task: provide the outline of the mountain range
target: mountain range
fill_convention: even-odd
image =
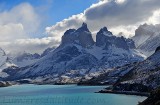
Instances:
[[[45,52],[41,55],[37,54],[30,54],[24,53],[19,56],[14,58],[13,62],[15,62],[16,66],[11,66],[1,71],[9,75],[1,80],[18,80],[23,79],[34,80],[35,82],[40,81],[46,81],[59,82],[63,81],[68,82],[77,82],[81,80],[82,78],[87,77],[85,78],[90,78],[95,75],[99,72],[119,66],[121,66],[132,63],[137,62],[144,60],[144,55],[138,51],[137,51],[133,40],[131,39],[127,39],[122,36],[120,37],[115,36],[105,27],[101,28],[99,32],[97,33],[96,37],[96,41],[94,41],[92,37],[92,33],[89,30],[86,23],[83,23],[81,27],[77,29],[70,29],[66,31],[62,37],[61,43],[57,48],[49,50],[43,51]]]
[[[84,79],[78,84],[81,85],[109,85],[114,84],[114,86],[113,88],[119,91],[143,91],[145,90],[141,88],[145,86],[146,90],[144,91],[147,92],[151,90],[156,89],[160,86],[160,80],[159,76],[160,72],[160,47],[157,47],[157,48],[153,54],[146,59],[144,61],[127,64],[123,66],[110,69],[109,69],[102,73],[98,73],[100,74],[96,77],[92,78],[88,80]],[[140,87],[135,87],[138,86],[141,85]],[[138,88],[140,89],[137,89]]]
[[[122,36],[118,36],[114,35],[105,27],[101,28],[96,35],[96,40],[94,41],[92,37],[92,34],[88,28],[86,23],[83,23],[82,26],[77,29],[70,29],[65,32],[61,39],[61,44],[57,47],[48,48],[41,54],[32,54],[25,52],[19,53],[15,55],[10,54],[6,54],[4,50],[0,48],[0,87],[10,86],[16,84],[30,83],[35,84],[67,84],[90,85],[110,85],[112,86],[98,92],[103,93],[115,93],[122,94],[143,95],[150,97],[143,102],[139,105],[148,105],[159,102],[160,72],[160,25],[151,25],[145,24],[141,25],[137,28],[135,32],[135,36],[131,38],[126,38]],[[149,96],[149,92],[151,95]]]
[[[86,23],[83,23],[82,26],[77,29],[70,29],[65,32],[61,39],[60,45],[56,49],[55,47],[46,49],[42,54],[31,54],[26,52],[17,54],[18,55],[10,57],[3,51],[5,50],[0,49],[1,63],[0,70],[0,80],[5,81],[15,81],[21,83],[27,82],[28,83],[35,83],[40,84],[49,83],[58,84],[77,83],[80,85],[107,85],[114,84],[115,87],[119,86],[119,89],[123,89],[131,85],[137,84],[141,84],[149,88],[153,89],[159,87],[160,84],[159,79],[159,73],[160,63],[159,59],[160,55],[159,41],[155,39],[157,39],[160,37],[158,29],[159,25],[148,25],[146,24],[139,26],[135,32],[136,35],[130,39],[124,38],[123,36],[119,37],[114,35],[105,27],[101,28],[96,35],[96,40],[94,41],[92,37],[92,34],[89,30]],[[147,53],[147,58],[143,55]],[[155,46],[152,46],[153,43]],[[151,41],[152,43],[148,43]]]

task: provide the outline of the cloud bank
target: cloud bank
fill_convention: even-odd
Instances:
[[[16,39],[29,37],[30,36],[26,33],[36,32],[39,28],[40,24],[40,19],[38,15],[38,13],[37,15],[34,9],[31,5],[27,3],[22,3],[24,4],[21,4],[17,6],[16,6],[10,10],[6,11],[4,11],[1,13],[0,14],[0,36],[3,36],[3,39],[0,39],[0,41],[6,40],[8,39],[12,40],[12,41]]]
[[[28,39],[30,38],[24,39],[18,39],[15,41],[11,43],[10,42],[0,43],[4,47],[6,51],[10,51],[8,52],[7,53],[15,54],[20,52],[24,52],[25,50],[25,52],[34,53],[42,53],[46,48],[58,46],[59,42],[60,41],[56,41],[53,37],[45,37],[43,38],[36,38]],[[11,51],[13,52],[10,52]]]
[[[42,20],[41,15],[37,13],[36,9],[31,5],[28,3],[22,3],[9,10],[1,12],[0,15],[0,47],[2,47],[5,51],[9,53],[9,52],[13,53],[20,52],[24,52],[24,51],[32,53],[39,53],[43,51],[45,49],[49,47],[57,45],[57,41],[54,38],[50,37],[38,38],[34,38],[34,34],[39,34],[39,31],[42,24],[41,25]]]
[[[158,20],[160,16],[159,17],[160,10],[159,12],[160,7],[160,3],[159,0],[100,0],[98,3],[94,4],[84,11],[83,13],[69,17],[68,19],[64,19],[63,21],[59,22],[51,27],[47,27],[46,30],[49,35],[53,36],[60,39],[62,34],[64,33],[64,31],[70,28],[75,28],[79,27],[82,22],[83,21],[87,23],[91,31],[94,32],[98,31],[101,27],[107,26],[114,34],[117,34],[122,31],[126,36],[127,37],[133,36],[134,32],[134,31],[138,25],[143,24],[144,22],[152,24],[158,24],[160,21]],[[156,13],[154,12],[157,11]]]

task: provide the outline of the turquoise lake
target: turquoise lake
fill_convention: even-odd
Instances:
[[[106,94],[94,93],[106,87],[107,86],[86,86],[66,85],[16,85],[10,87],[0,88],[0,105],[137,105],[139,101],[140,102],[146,99],[146,97],[126,95],[108,94]]]

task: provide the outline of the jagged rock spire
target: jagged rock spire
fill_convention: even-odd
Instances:
[[[88,28],[86,23],[83,23],[81,27],[76,30],[75,29],[71,29],[67,30],[63,36],[62,37],[62,45],[69,44],[77,44],[83,46],[81,47],[85,47],[92,46],[94,43],[91,33]]]
[[[79,32],[85,31],[90,32],[88,28],[87,23],[85,23],[83,22],[81,27],[76,30]]]

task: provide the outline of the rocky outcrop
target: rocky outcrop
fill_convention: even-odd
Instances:
[[[157,89],[153,90],[155,91],[152,91],[149,97],[141,103],[138,104],[141,105],[160,105],[160,88]]]
[[[81,27],[76,30],[74,29],[70,29],[66,31],[62,37],[62,41],[61,45],[63,45],[63,46],[67,44],[76,44],[81,45],[81,46],[86,48],[87,47],[94,45],[94,43],[91,32],[89,30],[86,23],[83,23]]]
[[[123,37],[118,37],[114,36],[110,31],[107,31],[109,30],[105,27],[103,28],[97,33],[96,38],[96,45],[100,47],[104,47],[104,49],[109,49],[109,47],[114,46],[117,48],[121,48],[127,50],[129,50],[129,46],[131,46],[127,44],[129,44],[129,39],[128,41],[122,36]]]
[[[110,40],[107,38],[112,37],[113,37],[112,33],[109,31],[108,30],[105,26],[104,28],[100,29],[101,30],[97,33],[96,38],[96,45],[100,47],[103,46],[105,46],[107,42],[107,40]]]
[[[160,46],[156,48],[155,53],[159,51],[160,51]]]
[[[150,89],[149,87],[142,84],[134,83],[133,84],[125,83],[123,84],[122,83],[114,85],[113,90],[114,91],[129,91],[142,92],[150,92],[151,91],[151,87]]]
[[[130,49],[135,49],[136,48],[135,43],[132,39],[127,39],[125,38],[126,41],[128,46],[129,46]]]

